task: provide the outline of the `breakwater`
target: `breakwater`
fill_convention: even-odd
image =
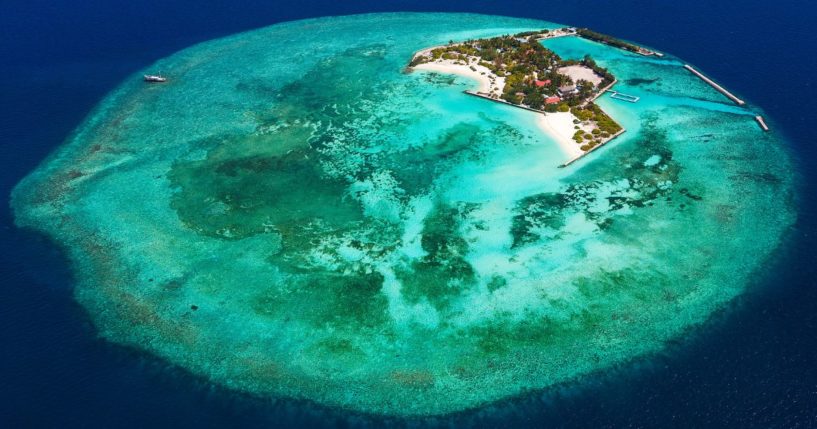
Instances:
[[[509,106],[543,114],[547,113],[547,112],[518,104],[514,104],[506,101],[500,98],[494,98],[484,93],[474,91],[470,90],[465,90],[464,93],[473,96],[485,99],[491,101],[503,104]]]
[[[685,63],[684,67],[689,71],[714,88],[730,99],[737,104],[742,106],[746,104],[743,100],[734,95],[730,92],[691,66]]]

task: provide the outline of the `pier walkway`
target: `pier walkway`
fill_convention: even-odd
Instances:
[[[638,102],[640,99],[640,97],[626,94],[616,91],[607,91],[610,93],[610,97],[616,99],[634,103]]]

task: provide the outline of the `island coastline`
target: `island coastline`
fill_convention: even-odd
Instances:
[[[533,130],[533,123],[581,151],[576,135],[593,105],[550,113],[466,90],[470,94],[532,112],[453,108],[451,88],[437,98],[420,81],[397,74],[411,50],[379,56],[362,34],[406,48],[423,40],[446,41],[450,34],[484,34],[484,28],[531,28],[524,22],[498,17],[475,17],[473,21],[435,15],[325,19],[317,28],[339,38],[326,60],[271,69],[255,66],[256,53],[265,52],[273,65],[284,49],[297,58],[312,58],[328,35],[304,31],[298,22],[257,30],[252,37],[212,40],[161,62],[179,84],[148,87],[126,83],[103,103],[61,149],[14,189],[12,204],[18,226],[43,231],[65,247],[76,269],[76,296],[103,339],[148,352],[222,387],[273,401],[290,398],[345,413],[402,418],[461,415],[493,403],[547,393],[658,355],[691,333],[747,289],[750,279],[795,217],[780,202],[791,201],[791,168],[775,134],[757,136],[751,119],[715,109],[688,109],[697,94],[677,90],[696,80],[664,63],[644,77],[666,81],[635,93],[659,102],[628,105],[627,123],[633,135],[586,170],[558,170],[547,162],[560,155]],[[286,84],[270,97],[269,80]],[[607,102],[610,114],[626,117]],[[632,76],[620,73],[623,87]],[[196,80],[192,75],[220,78]]]
[[[616,138],[626,130],[594,104],[595,100],[614,86],[618,80],[588,57],[581,61],[565,61],[539,43],[543,39],[580,35],[575,28],[566,27],[553,30],[532,31],[508,35],[429,47],[415,52],[407,68],[409,72],[413,70],[461,76],[475,81],[478,85],[477,91],[465,90],[467,94],[531,111],[538,115],[535,122],[538,129],[557,144],[568,159],[559,166],[565,167]],[[522,75],[509,71],[521,66],[530,69]],[[512,57],[510,65],[503,62],[503,55]],[[483,45],[493,46],[487,52]],[[606,122],[606,126],[600,126],[600,122]],[[501,46],[493,51],[495,45]]]
[[[478,92],[487,94],[491,93],[493,88],[501,88],[504,84],[504,78],[498,78],[485,67],[479,65],[473,66],[477,70],[471,70],[468,65],[459,64],[449,61],[442,61],[438,62],[432,62],[420,64],[414,67],[415,70],[429,72],[458,75],[478,82]],[[496,83],[492,83],[492,76],[496,79]]]

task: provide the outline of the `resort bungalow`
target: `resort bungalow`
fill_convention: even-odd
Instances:
[[[543,87],[547,85],[551,84],[551,80],[549,79],[545,80],[535,80],[534,82],[535,86],[539,87]]]
[[[566,85],[558,88],[558,92],[561,97],[564,97],[572,95],[576,93],[577,89],[576,85]]]
[[[545,99],[545,103],[548,104],[557,104],[561,101],[560,97],[556,96],[550,96]]]

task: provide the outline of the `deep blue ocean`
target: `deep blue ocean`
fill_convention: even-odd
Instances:
[[[784,246],[750,292],[693,337],[679,341],[667,355],[618,369],[575,386],[501,404],[448,419],[410,422],[409,426],[550,427],[596,428],[601,427],[817,427],[817,246],[817,42],[817,3],[805,0],[720,2],[709,0],[656,0],[444,1],[302,1],[293,3],[264,0],[201,3],[191,0],[113,2],[98,0],[0,0],[0,192],[6,200],[13,186],[61,142],[103,96],[131,74],[158,59],[194,43],[278,22],[309,17],[385,11],[462,11],[536,18],[590,28],[652,46],[687,60],[765,110],[775,130],[789,139],[799,178],[799,219]],[[216,388],[152,357],[98,340],[83,310],[72,299],[72,275],[59,250],[44,238],[15,228],[7,201],[0,218],[0,427],[120,428],[141,427],[352,427],[363,424],[407,423],[354,417],[293,401],[267,403]]]

